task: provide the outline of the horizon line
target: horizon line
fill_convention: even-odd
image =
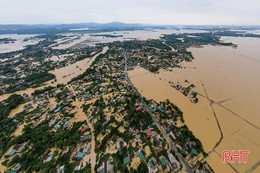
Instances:
[[[87,24],[93,23],[94,24],[110,24],[114,23],[125,24],[139,25],[156,26],[260,26],[260,24],[155,24],[141,23],[135,22],[137,23],[123,22],[114,21],[110,22],[86,22],[64,23],[33,23],[35,24],[29,23],[7,23],[9,24],[0,23],[0,25],[64,25]]]

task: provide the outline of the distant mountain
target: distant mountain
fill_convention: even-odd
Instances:
[[[0,25],[0,34],[31,34],[52,33],[58,33],[67,32],[71,29],[90,28],[89,32],[94,31],[103,31],[120,30],[124,30],[131,29],[129,30],[138,29],[142,29],[148,27],[161,27],[163,26],[152,25],[148,25],[137,23],[124,23],[120,22],[102,23],[89,22],[89,23],[68,24],[35,24],[31,25],[25,24],[20,24],[11,25],[13,24],[7,25]]]

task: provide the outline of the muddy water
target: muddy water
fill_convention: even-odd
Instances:
[[[87,58],[83,60],[77,62],[68,66],[52,71],[53,74],[55,74],[57,81],[57,83],[66,83],[72,79],[73,78],[83,73],[92,63],[95,59],[100,53],[91,58]],[[108,47],[105,47],[102,52],[103,53],[105,53],[108,49]]]
[[[56,49],[66,49],[71,47],[76,44],[78,44],[83,41],[91,38],[90,37],[88,34],[81,34],[83,35],[78,34],[74,34],[74,37],[70,39],[63,41],[55,45],[58,45],[51,48]]]
[[[22,112],[24,110],[24,106],[29,103],[25,103],[20,105],[16,108],[11,110],[11,111],[8,117],[10,118],[11,117],[15,116],[15,114]]]
[[[260,147],[260,132],[258,129],[260,126],[259,112],[260,94],[259,90],[260,82],[257,78],[260,74],[260,54],[256,51],[260,49],[260,39],[248,38],[234,38],[226,37],[222,39],[231,41],[239,45],[237,49],[226,47],[206,46],[203,48],[194,48],[190,49],[195,57],[194,61],[190,63],[182,63],[182,69],[173,69],[173,71],[162,71],[157,75],[152,74],[139,67],[128,73],[133,83],[144,96],[160,101],[168,98],[179,107],[184,113],[184,118],[186,123],[190,129],[201,141],[206,152],[211,151],[214,146],[221,136],[209,102],[205,97],[198,96],[199,102],[196,104],[191,103],[188,98],[175,89],[169,86],[168,81],[178,82],[184,86],[189,86],[192,82],[196,87],[193,89],[203,95],[207,95],[211,99],[221,104],[212,103],[213,109],[218,118],[224,137],[221,143],[216,149],[206,160],[216,172],[235,172],[232,168],[226,164],[222,164],[221,155],[223,150],[250,150],[249,161],[245,164],[240,164],[236,163],[231,165],[239,172],[243,172],[251,169],[254,164],[259,160]],[[236,116],[244,118],[247,122]],[[259,166],[255,171],[259,170]],[[188,80],[188,82],[183,81]]]
[[[14,51],[21,50],[25,48],[25,46],[29,45],[33,45],[38,43],[41,39],[31,39],[33,37],[37,36],[38,35],[28,34],[20,34],[22,35],[14,34],[2,34],[1,33],[0,38],[8,38],[15,39],[17,40],[13,42],[15,43],[4,44],[0,44],[0,53],[5,53]],[[25,39],[29,39],[28,41],[22,41]]]
[[[70,43],[64,44],[56,44],[58,45],[52,48],[57,49],[65,49],[73,47],[78,47],[91,46],[96,44],[94,43],[106,43],[116,41],[132,40],[133,39],[141,40],[154,39],[159,39],[162,34],[170,34],[175,33],[179,34],[184,33],[196,33],[205,32],[207,31],[199,30],[177,29],[147,29],[145,30],[124,31],[107,32],[97,33],[92,33],[90,34],[88,33],[80,35],[78,34],[74,34],[77,39],[73,39]],[[105,34],[112,35],[119,35],[123,37],[105,37],[101,35],[107,35]]]
[[[57,80],[57,82],[52,82],[50,81],[46,83],[47,84],[43,86],[38,88],[29,88],[25,90],[14,92],[17,94],[23,95],[24,94],[30,95],[32,93],[37,89],[42,89],[47,86],[55,86],[59,83],[66,83],[72,79],[72,78],[77,76],[85,71],[91,64],[99,54],[97,54],[90,59],[88,58],[81,61],[79,61],[69,66],[53,71],[53,72],[56,76]],[[9,117],[10,117],[24,110],[23,109],[23,108],[26,103],[24,104],[18,106],[18,107],[14,109],[10,112]],[[7,99],[11,94],[6,94],[1,96],[0,97],[0,101]],[[102,52],[103,53],[105,53],[108,49],[108,47],[105,47]],[[62,77],[65,75],[67,77]],[[79,107],[81,106],[79,105],[78,105]]]
[[[56,75],[57,82],[49,81],[43,86],[36,88],[29,88],[25,90],[18,91],[10,94],[5,94],[0,96],[0,101],[7,99],[10,95],[14,94],[18,94],[22,95],[25,94],[29,95],[35,91],[37,89],[42,89],[47,86],[55,86],[59,83],[64,83],[64,84],[71,80],[73,78],[85,72],[86,69],[89,68],[89,67],[95,59],[100,53],[91,58],[87,58],[83,60],[77,62],[68,66],[66,66],[62,68],[51,71],[49,71]],[[101,53],[105,53],[108,49],[108,47],[104,47],[104,48]]]
[[[123,35],[123,37],[111,38],[101,37],[103,36],[97,37],[92,36],[89,34],[85,34],[80,37],[77,39],[67,44],[61,44],[52,48],[59,49],[65,49],[76,45],[89,39],[95,42],[102,43],[116,41],[121,41],[131,39],[137,39],[141,40],[152,39],[158,39],[162,34],[181,33],[193,33],[206,32],[202,30],[191,30],[181,29],[177,30],[173,29],[156,29],[154,30],[146,30],[124,31],[109,32],[99,33],[102,34],[110,34]],[[74,77],[84,72],[84,69],[90,65],[87,64],[91,64],[94,59],[92,58],[89,62],[89,59],[85,59],[76,63],[63,68],[52,71],[56,76],[58,82],[54,83],[49,82],[45,84],[48,85],[54,86],[59,83],[65,83],[67,82]],[[22,95],[24,93],[29,95],[36,90],[32,88],[28,88],[28,89],[16,92],[17,94],[21,94]],[[14,38],[18,39],[18,35],[1,35],[0,38],[5,38],[7,37]],[[11,94],[0,95],[0,101],[1,101],[8,98]],[[19,40],[30,37],[34,36],[36,35],[19,35]],[[1,49],[4,47],[1,44],[0,49],[0,53],[2,53]],[[103,53],[108,49],[109,48],[104,48]],[[45,88],[44,87],[46,86],[38,88],[37,89]],[[78,36],[80,35],[76,34],[74,34]],[[14,45],[16,44],[18,43],[14,43]],[[69,32],[68,35],[70,35]]]
[[[28,95],[34,92],[35,88],[27,88],[29,89],[18,91],[13,93],[1,95],[0,97],[0,101],[7,99],[10,95],[14,94],[18,94],[23,95],[24,94],[28,94]],[[38,87],[40,88],[36,88],[39,89],[44,87]]]

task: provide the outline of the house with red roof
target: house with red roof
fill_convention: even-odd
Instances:
[[[98,146],[98,150],[101,146],[101,142]]]
[[[181,90],[182,93],[184,93],[186,89],[185,87],[182,87]]]
[[[152,136],[152,132],[151,129],[147,129],[147,134],[148,136]]]
[[[142,108],[143,107],[139,106],[135,109],[138,111],[142,109]]]

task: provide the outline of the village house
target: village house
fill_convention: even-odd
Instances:
[[[51,151],[49,154],[44,157],[43,163],[45,163],[51,161],[54,156],[54,155]]]
[[[158,170],[158,165],[156,160],[153,156],[148,162],[148,167],[149,173],[156,173]]]
[[[168,172],[167,167],[167,159],[164,157],[162,157],[161,160],[161,165],[162,169],[164,172]]]
[[[76,165],[74,169],[74,171],[78,171],[82,169],[83,169],[83,164],[82,166],[83,160],[84,159],[79,159],[81,160],[77,160]]]
[[[163,138],[162,137],[158,135],[157,137],[157,141],[156,142],[157,146],[161,148],[163,144]]]
[[[82,133],[83,133],[88,130],[90,130],[89,126],[87,125],[83,127],[82,127],[80,131]]]
[[[86,153],[80,151],[76,151],[76,153],[72,156],[75,158],[78,160],[84,159],[82,158],[84,157]]]
[[[86,154],[90,154],[91,152],[91,144],[88,144],[84,147],[83,152],[85,152]]]
[[[60,128],[63,123],[63,121],[62,120],[58,121],[58,122],[54,127],[56,130],[60,129]]]
[[[150,136],[155,137],[157,134],[155,130],[153,129],[155,128],[148,128],[147,131],[147,135]]]
[[[137,132],[137,129],[133,126],[132,125],[129,129],[130,132],[135,133]]]
[[[124,140],[121,138],[120,137],[116,146],[116,148],[120,151],[122,151],[127,145],[126,141],[125,143]]]
[[[127,154],[123,156],[123,163],[124,165],[130,163],[132,160],[132,156],[133,155],[129,154],[129,151]]]
[[[47,106],[49,103],[47,100],[46,102],[45,102],[38,104],[37,108],[38,107],[40,109],[41,109]]]
[[[169,133],[170,135],[173,139],[174,140],[176,140],[178,136],[177,137],[177,133],[174,129]]]
[[[136,141],[141,144],[142,142],[141,137],[141,133],[139,133],[134,137],[138,140]]]
[[[12,156],[16,153],[21,153],[21,152],[25,147],[27,144],[28,143],[22,143],[24,144],[19,144],[15,146],[14,147],[8,154],[7,156]]]
[[[181,145],[177,144],[176,145],[176,146],[179,150],[183,156],[187,156],[188,154],[187,150],[184,150],[188,148],[183,149]]]
[[[176,85],[176,89],[179,90],[181,87],[181,85]]]
[[[195,91],[192,91],[190,95],[190,98],[195,98],[197,94]]]
[[[147,155],[146,154],[146,153],[143,148],[141,148],[136,152],[136,156],[139,156],[141,160],[144,159],[146,160]]]
[[[110,162],[110,160],[106,160],[108,161],[103,162],[99,168],[98,167],[97,172],[102,173],[109,172],[110,173],[114,173],[114,164],[113,166]]]
[[[19,163],[17,164],[16,164],[14,168],[13,168],[11,172],[10,170],[10,173],[14,173],[19,172],[22,167],[23,166]]]
[[[188,140],[188,145],[190,149],[192,154],[197,155],[198,153],[196,149],[197,147],[195,142],[193,141]]]
[[[81,136],[79,140],[78,141],[79,143],[83,143],[87,141],[90,141],[92,137],[92,135],[91,134],[87,134],[82,136]]]
[[[58,168],[55,173],[64,173],[64,171],[65,165],[63,165],[59,167]]]
[[[116,141],[116,137],[114,136],[110,139],[110,143],[113,145]]]
[[[168,164],[171,169],[175,172],[178,172],[179,171],[181,167],[180,168],[180,164],[173,155],[171,152],[170,154],[168,154],[169,161]]]
[[[63,124],[63,129],[68,128],[71,126],[70,123],[71,122],[66,119],[62,120],[65,121],[64,126]]]
[[[91,121],[94,117],[98,111],[99,110],[96,106],[95,108],[93,108],[88,117],[89,121]]]
[[[66,150],[62,152],[61,157],[64,157],[68,154],[69,150]]]

